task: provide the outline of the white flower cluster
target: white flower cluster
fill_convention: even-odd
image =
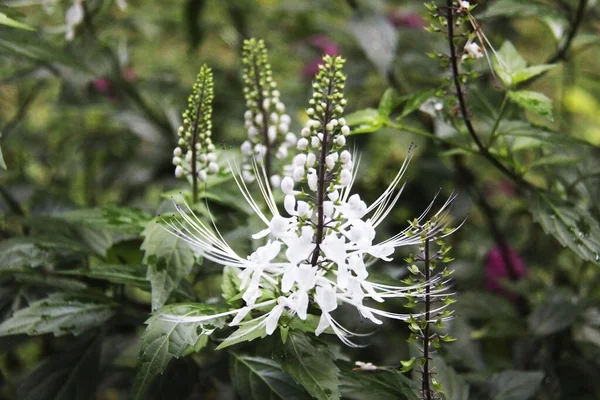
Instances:
[[[285,113],[286,109],[285,105],[280,98],[280,93],[273,78],[266,48],[262,40],[249,39],[244,42],[243,55],[244,71],[243,75],[244,91],[247,109],[244,116],[248,139],[240,146],[243,157],[242,171],[245,182],[252,182],[255,178],[252,171],[252,160],[257,159],[260,164],[265,166],[268,175],[273,186],[278,187],[281,180],[280,175],[276,173],[272,165],[273,158],[281,160],[288,158],[288,149],[296,144],[297,139],[295,134],[290,131],[291,117]]]
[[[188,100],[188,107],[183,115],[183,124],[178,130],[178,145],[173,151],[173,157],[172,162],[175,167],[175,174],[177,178],[195,174],[200,181],[206,182],[208,176],[218,173],[220,168],[217,162],[217,158],[211,137],[212,121],[211,123],[213,92],[213,78],[211,69],[204,64],[201,68],[191,94]]]
[[[470,41],[465,45],[464,49],[465,53],[462,57],[461,60],[465,60],[466,58],[471,57],[477,59],[481,58],[485,55],[484,54],[481,47],[475,42]]]
[[[229,338],[235,340],[261,329],[269,335],[274,332],[283,313],[305,320],[309,314],[309,305],[320,314],[315,333],[334,332],[345,345],[358,346],[350,338],[357,335],[340,324],[333,315],[340,306],[353,307],[363,318],[380,325],[383,318],[407,320],[410,315],[391,312],[372,306],[371,301],[382,303],[387,299],[402,297],[420,298],[424,296],[424,285],[400,286],[382,284],[370,281],[368,267],[378,260],[390,261],[396,247],[418,245],[424,240],[449,234],[445,229],[450,217],[445,210],[452,200],[448,200],[435,216],[437,224],[425,236],[411,227],[383,241],[375,241],[376,230],[393,208],[402,191],[401,181],[410,158],[406,159],[400,170],[389,186],[369,207],[358,194],[350,194],[357,171],[357,165],[348,151],[343,149],[349,129],[341,117],[345,100],[342,94],[345,78],[341,71],[343,59],[327,56],[314,86],[315,92],[308,113],[311,117],[296,147],[303,152],[295,156],[293,176],[282,178],[281,189],[285,195],[284,207],[287,215],[282,215],[277,208],[264,166],[253,163],[253,174],[270,211],[266,215],[253,198],[243,178],[243,171],[233,165],[234,178],[243,196],[266,227],[252,237],[256,240],[267,238],[267,242],[247,257],[239,256],[225,241],[223,237],[194,216],[190,209],[179,209],[182,219],[168,222],[172,231],[202,253],[205,258],[219,264],[237,269],[244,307],[212,316],[192,317],[162,315],[167,319],[195,323],[229,315],[234,316],[230,325],[241,327]],[[445,289],[430,290],[428,296],[445,296]],[[424,221],[432,208],[431,204],[416,221]],[[427,284],[441,283],[443,277],[437,276]]]

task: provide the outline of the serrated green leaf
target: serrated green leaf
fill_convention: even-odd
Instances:
[[[558,295],[551,295],[546,301],[535,308],[528,318],[528,326],[530,331],[539,336],[546,336],[567,328],[573,324],[583,309],[578,303],[567,297]]]
[[[550,99],[543,94],[538,92],[522,90],[523,91],[509,91],[508,93],[509,99],[526,110],[530,111],[547,118],[552,121],[553,120],[552,107],[552,103]]]
[[[512,84],[516,85],[522,82],[524,82],[532,78],[552,69],[557,66],[554,64],[543,64],[541,65],[531,66],[514,72],[511,77],[512,79]]]
[[[395,370],[359,371],[353,371],[349,365],[341,369],[341,384],[340,388],[344,399],[355,400],[369,400],[373,399],[382,400],[419,400],[418,394],[420,386],[417,382],[412,380]]]
[[[281,364],[281,368],[286,372],[291,375],[295,382],[303,386],[311,396],[319,400],[333,400],[340,399],[339,384],[339,368],[333,363],[333,355],[326,346],[312,337],[297,331],[290,331],[285,344],[281,344],[274,350],[274,356]]]
[[[564,246],[569,248],[583,259],[600,264],[600,228],[597,222],[589,212],[577,206],[573,206],[566,204],[560,200],[553,200],[546,196],[539,196],[535,197],[530,203],[530,209],[534,218],[542,227],[546,233],[553,236]]]
[[[302,387],[294,382],[292,378],[283,371],[279,363],[273,360],[265,358],[248,356],[231,352],[230,365],[230,374],[235,390],[243,400],[308,400],[312,398]]]
[[[96,388],[102,376],[100,369],[100,363],[102,343],[98,338],[86,338],[74,346],[65,350],[56,353],[42,363],[28,376],[21,382],[17,389],[17,397],[21,400],[88,400],[94,398],[96,393]]]
[[[32,27],[28,25],[15,20],[11,18],[4,13],[0,11],[0,25],[3,25],[19,29],[30,30],[28,31],[33,31],[36,30]]]
[[[164,304],[168,299],[172,291],[177,288],[182,278],[186,276],[191,272],[195,259],[194,254],[189,245],[170,232],[169,232],[159,224],[154,222],[150,222],[142,234],[145,238],[140,248],[144,251],[144,257],[143,261],[148,267],[146,279],[151,282],[152,294],[152,309],[156,309]]]
[[[365,109],[354,112],[345,116],[346,123],[351,127],[351,134],[370,133],[374,132],[383,127],[388,117],[382,117],[377,110],[370,108]]]
[[[206,343],[206,329],[219,328],[223,326],[225,322],[223,318],[218,318],[205,322],[179,322],[175,318],[165,319],[160,315],[179,316],[185,317],[213,315],[221,311],[214,307],[197,303],[176,304],[163,307],[146,321],[147,327],[141,339],[142,343],[138,360],[137,371],[132,392],[132,398],[136,400],[142,399],[145,392],[157,374],[162,374],[171,360],[182,356],[191,346],[196,351],[200,350]],[[200,340],[204,340],[200,347],[196,346]]]
[[[505,41],[494,58],[493,63],[493,68],[506,87],[511,87],[513,84],[513,75],[519,71],[525,69],[527,66],[526,60],[520,55],[514,46],[510,41]]]
[[[242,325],[233,333],[220,344],[217,346],[216,350],[220,350],[231,346],[236,344],[254,340],[259,338],[263,338],[267,335],[266,332],[266,326],[263,324],[260,328],[255,328],[264,321],[248,321],[248,323]]]
[[[226,266],[223,271],[222,278],[221,289],[222,295],[226,302],[232,306],[238,308],[242,306],[242,300],[240,296],[239,297],[241,280],[238,277],[239,270],[237,268]]]
[[[56,336],[68,334],[78,335],[91,328],[101,325],[115,313],[116,305],[106,300],[71,294],[53,294],[46,298],[32,303],[26,308],[16,311],[11,318],[3,322],[0,326],[0,336],[18,334],[36,335],[52,333]]]
[[[11,238],[0,243],[0,270],[8,270],[23,267],[29,267],[34,268],[49,262],[53,257],[52,252],[48,250],[44,249],[37,245],[35,241],[28,237],[24,237],[20,238]]]
[[[544,377],[543,373],[539,371],[516,371],[510,370],[494,374],[489,380],[490,394],[489,398],[493,400],[527,400],[533,398],[541,384]]]

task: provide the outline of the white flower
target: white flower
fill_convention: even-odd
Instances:
[[[468,10],[470,7],[470,3],[467,1],[459,1],[459,5],[461,9],[466,10]]]
[[[373,371],[377,370],[377,366],[374,365],[370,362],[367,363],[359,361],[356,361],[355,364],[358,368],[359,369],[365,371]]]
[[[69,8],[66,13],[65,17],[66,23],[66,34],[65,36],[67,41],[73,40],[75,35],[75,28],[83,21],[85,12],[82,4],[82,0],[75,0],[73,4]]]
[[[484,55],[481,48],[480,47],[477,43],[473,42],[470,42],[466,44],[464,48],[468,55],[474,58],[478,59],[483,57]]]

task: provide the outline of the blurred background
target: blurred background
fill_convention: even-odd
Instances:
[[[212,66],[215,78],[213,141],[227,149],[237,149],[245,139],[240,53],[243,39],[254,37],[266,40],[274,76],[292,120],[291,131],[298,132],[306,119],[305,108],[312,92],[310,84],[324,53],[346,57],[348,114],[377,106],[388,87],[402,96],[429,90],[442,100],[453,91],[435,92],[449,80],[448,68],[429,55],[433,52],[448,53],[446,36],[426,31],[428,12],[421,1],[351,0],[234,0],[87,0],[80,3],[85,12],[79,20],[70,10],[74,2],[58,0],[5,0],[0,9],[2,14],[35,28],[34,32],[0,24],[0,145],[6,169],[0,172],[0,240],[22,234],[20,218],[50,215],[66,210],[111,205],[135,207],[153,216],[166,207],[164,193],[188,186],[175,178],[171,158],[186,101],[201,64]],[[404,160],[411,142],[417,146],[406,177],[408,184],[385,230],[396,231],[425,207],[440,189],[443,196],[460,192],[453,210],[457,224],[467,219],[460,231],[452,237],[457,317],[449,329],[458,340],[443,350],[444,379],[459,388],[447,399],[510,398],[491,390],[520,375],[535,390],[518,398],[561,399],[600,399],[600,246],[599,228],[600,212],[600,13],[595,0],[584,1],[585,15],[578,14],[580,2],[573,0],[528,2],[481,0],[473,13],[494,49],[509,39],[529,64],[559,63],[526,87],[552,98],[554,120],[510,107],[506,118],[535,128],[537,135],[515,134],[492,151],[528,181],[560,200],[552,215],[539,211],[535,197],[477,154],[460,152],[452,143],[471,146],[469,137],[456,132],[446,120],[459,117],[449,101],[441,117],[423,107],[402,120],[404,130],[385,124],[371,132],[352,136],[351,144],[363,155],[356,190],[371,202],[388,184]],[[65,342],[53,343],[45,336],[40,339],[1,338],[2,398],[14,399],[18,383],[44,359],[60,350]],[[483,57],[471,67],[479,76],[466,83],[469,112],[483,136],[493,123],[505,94]],[[120,333],[129,336],[111,374],[105,373],[97,399],[126,398],[143,326]],[[407,355],[405,326],[389,323],[373,335],[371,347],[351,353],[353,357],[391,366]],[[213,375],[202,369],[205,358],[192,365],[190,381],[201,382],[185,398],[232,398],[225,366]],[[13,302],[35,283],[17,287],[0,264],[2,320],[20,307]],[[223,214],[239,212],[231,206],[233,195],[214,187]],[[563,247],[572,234],[585,238],[586,251]],[[219,286],[204,283],[197,291],[199,298],[218,296]],[[379,271],[402,277],[401,256],[391,265],[381,266]],[[539,375],[521,375],[512,372],[526,370]],[[448,140],[430,139],[418,131]],[[551,216],[572,224],[553,223]],[[208,392],[213,397],[193,397]]]

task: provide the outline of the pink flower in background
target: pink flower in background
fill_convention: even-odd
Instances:
[[[487,254],[485,258],[484,283],[485,288],[493,292],[504,295],[508,297],[514,297],[514,295],[507,291],[502,285],[502,280],[511,280],[511,274],[504,260],[501,248],[499,247],[493,247]],[[515,251],[509,248],[508,251],[508,256],[511,262],[514,272],[515,278],[519,279],[523,277],[527,274],[525,263],[523,261]]]
[[[114,99],[118,96],[118,88],[115,83],[111,78],[107,77],[96,78],[92,83],[92,86],[95,91],[100,94],[109,98]],[[123,79],[129,82],[135,81],[137,77],[136,71],[131,67],[127,67],[120,73]]]
[[[426,26],[426,22],[419,14],[411,12],[403,12],[399,10],[394,10],[389,14],[388,19],[393,26],[397,28],[420,29],[424,28]]]
[[[105,78],[99,78],[95,80],[94,80],[92,84],[94,88],[98,93],[106,95],[108,94],[111,88],[111,83],[109,79]]]
[[[319,51],[319,55],[305,64],[302,70],[302,76],[307,79],[311,79],[315,76],[319,69],[319,67],[322,63],[322,56],[325,55],[332,55],[331,56],[340,54],[340,47],[326,36],[321,34],[310,37],[307,41],[310,46]]]

